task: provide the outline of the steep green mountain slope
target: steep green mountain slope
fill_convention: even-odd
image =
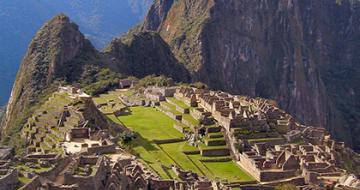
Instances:
[[[177,59],[185,65],[192,74],[193,80],[199,80],[206,83],[213,88],[253,96],[259,96],[277,101],[281,107],[305,124],[325,127],[330,130],[334,137],[345,141],[355,149],[360,150],[360,142],[358,136],[360,132],[360,101],[359,97],[360,89],[359,51],[360,29],[360,1],[345,0],[341,1],[333,0],[228,0],[205,0],[191,1],[157,0],[151,7],[142,27],[143,31],[157,31],[170,46]]]
[[[11,95],[8,105],[6,115],[2,122],[4,127],[2,133],[6,133],[12,126],[20,127],[23,121],[24,117],[28,116],[31,112],[31,108],[35,105],[51,91],[56,88],[55,83],[61,81],[73,82],[79,79],[86,67],[98,67],[99,63],[97,62],[98,56],[96,50],[78,29],[77,25],[70,22],[69,18],[62,14],[57,16],[45,24],[38,32],[29,46],[28,51],[19,70]],[[69,68],[73,72],[66,72]]]
[[[17,132],[22,128],[26,118],[30,115],[37,106],[42,102],[61,84],[79,84],[90,93],[96,93],[96,89],[113,85],[120,78],[130,75],[142,77],[150,74],[165,75],[173,78],[179,81],[186,81],[189,75],[183,65],[179,64],[172,54],[167,45],[157,34],[149,33],[142,33],[124,40],[125,41],[114,40],[109,47],[106,52],[98,52],[79,30],[78,26],[74,23],[64,14],[60,14],[49,21],[39,30],[30,44],[17,76],[7,108],[6,114],[2,122],[2,131],[3,136],[7,136]]]
[[[1,27],[0,34],[0,56],[1,60],[0,65],[0,106],[4,105],[8,100],[13,82],[22,59],[25,53],[28,45],[36,32],[46,20],[62,12],[70,16],[80,27],[85,36],[93,43],[95,47],[101,49],[114,37],[126,32],[131,27],[140,22],[153,0],[107,0],[106,2],[99,0],[24,0],[0,0],[0,23]]]
[[[105,51],[108,56],[108,60],[111,60],[109,66],[116,71],[141,78],[151,74],[163,74],[172,76],[175,81],[188,81],[189,77],[188,73],[184,66],[178,63],[177,59],[175,58],[168,45],[156,32],[141,32],[135,35],[129,35],[120,39],[116,39],[112,41]]]

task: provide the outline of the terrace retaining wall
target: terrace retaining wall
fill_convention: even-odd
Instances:
[[[104,189],[104,187],[106,179],[107,170],[105,166],[105,162],[104,158],[99,158],[96,164],[97,170],[94,176],[79,176],[66,173],[64,177],[64,184],[67,185],[78,184],[79,186],[79,190],[87,190],[91,189],[98,190]]]
[[[152,141],[156,144],[162,144],[175,143],[184,141],[184,139],[180,138],[175,138],[171,139],[167,139],[155,140]]]
[[[44,176],[52,180],[56,178],[59,174],[72,160],[72,158],[68,157],[64,158],[63,158],[58,161],[55,167],[50,170],[46,172],[41,173],[41,176]]]
[[[182,123],[187,126],[193,129],[194,129],[197,127],[190,122],[183,118],[181,120],[181,124]]]
[[[185,128],[179,125],[175,124],[172,126],[177,130],[182,133],[185,133],[186,132]]]
[[[0,190],[8,190],[15,189],[18,183],[18,174],[17,170],[4,170],[9,173],[1,177],[0,178]]]
[[[37,187],[41,186],[40,178],[41,177],[37,176],[32,179],[31,180],[31,181],[20,188],[18,189],[21,190],[32,190],[37,189]]]
[[[226,148],[221,148],[217,149],[201,149],[200,151],[202,156],[226,156],[230,155],[230,150]]]
[[[162,112],[171,118],[175,120],[181,121],[182,119],[182,115],[176,115],[170,112],[165,110],[160,107],[157,107],[156,106],[157,110]]]
[[[216,140],[212,139],[206,139],[205,142],[206,145],[209,146],[219,146],[226,145],[226,143],[225,139],[220,139]]]
[[[89,147],[87,149],[87,153],[90,154],[100,154],[115,153],[116,151],[116,145],[114,144],[110,145],[105,145],[101,146]]]

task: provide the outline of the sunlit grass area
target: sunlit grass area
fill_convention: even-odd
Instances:
[[[153,140],[158,140],[180,138],[184,137],[184,135],[171,126],[176,122],[163,113],[154,108],[144,107],[132,107],[130,114],[116,118],[126,126],[131,129],[137,134],[137,138],[130,143],[132,149],[137,153],[140,158],[149,168],[153,170],[164,179],[175,179],[176,177],[174,173],[171,169],[171,165],[175,165],[184,170],[190,170],[197,173],[202,176],[206,176],[211,179],[217,178],[231,182],[242,181],[248,181],[252,179],[247,173],[232,161],[218,162],[201,162],[205,158],[199,154],[188,155],[183,152],[190,151],[198,151],[198,148],[190,145],[187,141],[173,143],[159,144],[154,143]],[[215,160],[218,157],[214,157]]]

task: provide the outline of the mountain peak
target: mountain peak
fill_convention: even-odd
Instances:
[[[17,119],[25,116],[26,108],[33,104],[38,102],[41,96],[43,96],[45,91],[55,84],[52,83],[57,80],[70,82],[74,80],[74,75],[81,69],[83,62],[77,60],[75,64],[73,60],[80,56],[84,59],[87,55],[96,56],[96,51],[90,43],[79,30],[78,26],[74,23],[64,14],[58,14],[42,26],[36,34],[29,46],[26,54],[23,60],[19,70],[14,84],[9,102],[7,111],[2,123],[5,130],[10,126],[19,125],[14,123]],[[68,72],[70,67],[71,72]]]
[[[50,23],[70,23],[70,19],[66,14],[62,13],[59,14],[53,17],[50,21]]]

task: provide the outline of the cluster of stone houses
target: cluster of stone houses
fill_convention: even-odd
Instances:
[[[222,92],[196,89],[183,87],[176,90],[175,96],[192,106],[196,108],[191,112],[194,117],[201,120],[211,117],[215,119],[216,123],[221,126],[227,137],[227,144],[232,152],[233,159],[253,176],[258,181],[263,184],[271,185],[275,185],[283,183],[291,183],[303,187],[333,187],[347,172],[339,167],[337,153],[344,148],[344,143],[332,140],[325,129],[300,125],[294,118],[279,108],[271,101],[259,98],[252,98],[239,96],[235,96]],[[351,183],[356,184],[359,189],[358,183]]]
[[[347,173],[340,166],[338,153],[345,148],[343,143],[332,140],[325,129],[301,125],[287,113],[280,109],[271,101],[259,98],[252,98],[232,95],[227,93],[187,87],[150,87],[144,90],[144,99],[133,100],[127,97],[119,97],[123,104],[130,106],[137,105],[156,107],[184,125],[189,126],[190,130],[186,130],[181,126],[173,126],[179,130],[187,134],[188,139],[195,139],[209,134],[222,132],[225,138],[220,140],[203,142],[208,146],[226,146],[220,149],[200,149],[201,155],[218,156],[228,156],[243,168],[259,182],[258,186],[253,186],[249,189],[260,189],[264,186],[269,187],[285,183],[294,184],[303,189],[313,189],[336,188],[340,190],[360,189],[360,180],[355,176]],[[64,105],[61,112],[57,114],[54,122],[47,122],[43,129],[35,126],[50,114],[45,111],[35,114],[26,125],[27,130],[22,131],[29,145],[26,151],[27,155],[21,158],[14,158],[8,148],[0,148],[0,190],[17,188],[19,183],[19,172],[11,166],[11,162],[19,162],[31,168],[43,167],[49,169],[38,173],[29,172],[22,175],[31,180],[19,189],[24,190],[43,189],[54,190],[85,190],[92,189],[96,190],[107,189],[111,190],[144,189],[170,189],[179,190],[194,189],[205,190],[230,189],[219,182],[210,180],[190,171],[185,171],[173,165],[171,169],[176,176],[176,180],[163,180],[153,171],[142,164],[136,157],[131,155],[126,151],[118,147],[117,143],[106,128],[98,128],[94,131],[87,127],[88,113],[81,108],[73,109],[74,105]],[[83,101],[91,101],[91,97],[83,93],[80,89],[72,87],[60,87],[59,91],[68,93],[72,98],[79,99]],[[55,154],[43,149],[44,143],[51,142],[50,137],[63,139],[61,144],[50,144],[51,148],[60,148],[64,150],[65,155]],[[174,106],[179,114],[188,114],[200,122],[196,124],[190,123],[173,113],[169,112],[164,101]],[[173,97],[185,103],[188,108],[180,107],[166,98]],[[122,88],[128,88],[135,84],[130,81],[121,81]],[[79,118],[74,121],[71,117]],[[112,103],[108,101],[107,106]],[[96,108],[101,109],[101,105]]]
[[[228,189],[219,183],[214,182],[207,179],[189,171],[184,171],[174,166],[171,168],[180,180],[167,180],[161,179],[155,174],[138,161],[133,157],[129,157],[127,158],[120,159],[113,165],[109,179],[107,182],[107,189],[111,190],[144,189],[153,189],[164,190],[171,189],[175,190],[190,189],[202,190],[221,189],[225,190]]]

